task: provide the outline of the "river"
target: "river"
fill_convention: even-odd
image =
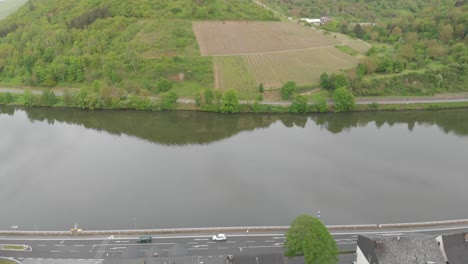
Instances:
[[[5,230],[17,225],[19,230],[67,230],[76,224],[85,230],[104,229],[287,225],[298,215],[306,213],[314,215],[320,210],[322,219],[326,224],[373,224],[395,222],[445,220],[467,218],[466,205],[468,198],[468,110],[345,113],[301,116],[287,115],[224,115],[208,113],[184,112],[92,111],[41,108],[27,109],[0,106],[0,229]]]

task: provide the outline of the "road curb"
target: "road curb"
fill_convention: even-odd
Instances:
[[[69,231],[16,231],[0,230],[0,235],[13,236],[85,236],[108,235],[130,235],[153,234],[185,234],[208,233],[245,232],[249,229],[249,232],[262,232],[275,231],[286,232],[290,226],[254,226],[252,227],[218,227],[196,228],[185,228],[163,229],[149,229],[127,230],[91,230],[73,234]],[[351,225],[328,225],[327,228],[332,231],[374,230],[397,229],[423,227],[451,226],[462,225],[468,225],[468,219],[462,219],[458,220],[440,221],[425,222],[403,223],[381,224]]]

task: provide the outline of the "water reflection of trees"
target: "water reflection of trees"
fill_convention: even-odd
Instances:
[[[384,125],[406,124],[411,132],[416,124],[423,125],[436,125],[447,133],[452,132],[458,135],[468,135],[468,110],[464,109],[439,111],[374,112],[362,112],[335,114],[319,114],[307,116],[295,115],[244,114],[236,115],[223,115],[211,113],[185,112],[152,112],[130,111],[84,111],[71,109],[31,108],[33,109],[24,109],[30,121],[45,121],[51,124],[58,122],[79,125],[89,128],[117,135],[125,134],[156,143],[172,145],[199,144],[204,144],[228,138],[242,131],[249,131],[260,128],[265,128],[278,121],[287,127],[305,127],[308,121],[312,120],[315,124],[333,133],[340,133],[357,127],[361,127],[373,124],[380,128]],[[14,115],[16,109],[12,107],[0,106],[0,114]]]

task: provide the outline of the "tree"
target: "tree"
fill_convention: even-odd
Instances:
[[[306,113],[307,111],[307,97],[306,97],[302,95],[297,95],[295,98],[294,102],[290,105],[289,110],[289,112],[294,113]]]
[[[347,76],[344,74],[332,74],[329,81],[330,81],[331,90],[332,89],[337,89],[342,87],[346,87],[350,84],[349,83]]]
[[[292,81],[289,81],[284,84],[281,89],[282,98],[285,100],[286,100],[290,99],[291,95],[297,91],[296,83]]]
[[[72,106],[73,102],[73,96],[69,91],[68,89],[65,89],[63,95],[63,101],[65,106]]]
[[[323,72],[320,76],[320,83],[321,87],[325,89],[329,89],[330,83],[329,79],[329,75],[325,72]]]
[[[258,91],[259,89],[259,93],[263,93],[264,91],[264,86],[262,82],[259,86]]]
[[[326,99],[322,96],[319,97],[314,100],[313,108],[314,106],[315,111],[320,112],[326,112],[328,108],[328,105]]]
[[[291,225],[286,234],[286,240],[284,245],[285,249],[285,256],[292,257],[299,255],[304,255],[305,264],[334,264],[338,262],[338,251],[336,243],[333,237],[319,219],[313,217],[309,215],[301,215],[294,220]]]
[[[34,105],[34,95],[32,94],[30,89],[26,89],[24,92],[23,97],[24,106],[29,107],[35,106]]]
[[[365,57],[367,58],[363,59],[362,64],[364,65],[366,73],[369,74],[375,73],[376,70],[378,66],[378,63],[374,58],[370,57]]]
[[[451,40],[453,39],[453,30],[454,32],[452,25],[448,24],[441,29],[440,36],[441,40],[447,43]]]
[[[221,112],[224,113],[237,113],[239,110],[239,103],[238,94],[237,90],[232,89],[228,89],[224,94],[222,98],[222,104],[220,108]]]
[[[409,61],[411,61],[415,59],[416,55],[414,48],[412,44],[406,44],[400,47],[399,53],[400,57],[401,57]]]
[[[347,88],[343,87],[336,89],[333,95],[333,98],[336,112],[341,112],[350,111],[354,110],[355,106],[355,99],[353,94]]]

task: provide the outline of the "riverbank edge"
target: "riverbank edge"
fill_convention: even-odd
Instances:
[[[194,228],[153,229],[119,230],[94,230],[77,232],[69,231],[18,231],[0,230],[0,235],[9,236],[85,236],[108,235],[131,235],[154,234],[185,234],[208,233],[215,233],[238,232],[246,233],[247,231],[252,232],[260,232],[279,231],[286,232],[289,228],[289,226],[253,226],[249,227],[216,227]],[[378,224],[346,225],[327,225],[326,227],[331,231],[349,231],[362,230],[371,231],[399,229],[421,228],[424,227],[442,227],[468,225],[468,219],[461,219],[457,220],[438,221],[424,222],[400,223]]]
[[[434,98],[432,102],[423,101],[419,102],[413,100],[409,103],[394,103],[386,101],[378,102],[379,98],[373,97],[372,99],[377,101],[357,102],[354,110],[348,112],[390,111],[426,110],[436,110],[449,109],[468,108],[468,101],[460,101],[456,99],[452,102],[445,99],[440,99]],[[238,113],[241,114],[245,113],[266,114],[285,113],[292,114],[289,108],[292,102],[283,102],[283,105],[279,105],[275,102],[267,102],[263,101],[256,105],[253,102],[240,104]],[[220,113],[216,107],[212,110],[199,108],[194,103],[184,99],[176,103],[173,109],[169,110],[155,110],[139,109],[131,107],[123,108],[111,108],[101,107],[91,110],[131,110],[155,112],[166,111],[188,111],[203,112]],[[308,103],[308,110],[304,113],[295,113],[298,114],[323,113],[336,113],[332,102],[327,102],[328,108],[324,111],[317,111],[315,108],[313,103]],[[61,102],[51,106],[33,106],[30,108],[42,107],[63,109],[67,108],[87,110],[76,106],[66,106]],[[23,101],[18,99],[23,94],[12,94],[15,98],[14,102],[7,104],[0,103],[0,105],[11,106],[17,106],[26,107]],[[63,96],[58,95],[56,96],[62,100]],[[8,93],[0,91],[0,95]]]

